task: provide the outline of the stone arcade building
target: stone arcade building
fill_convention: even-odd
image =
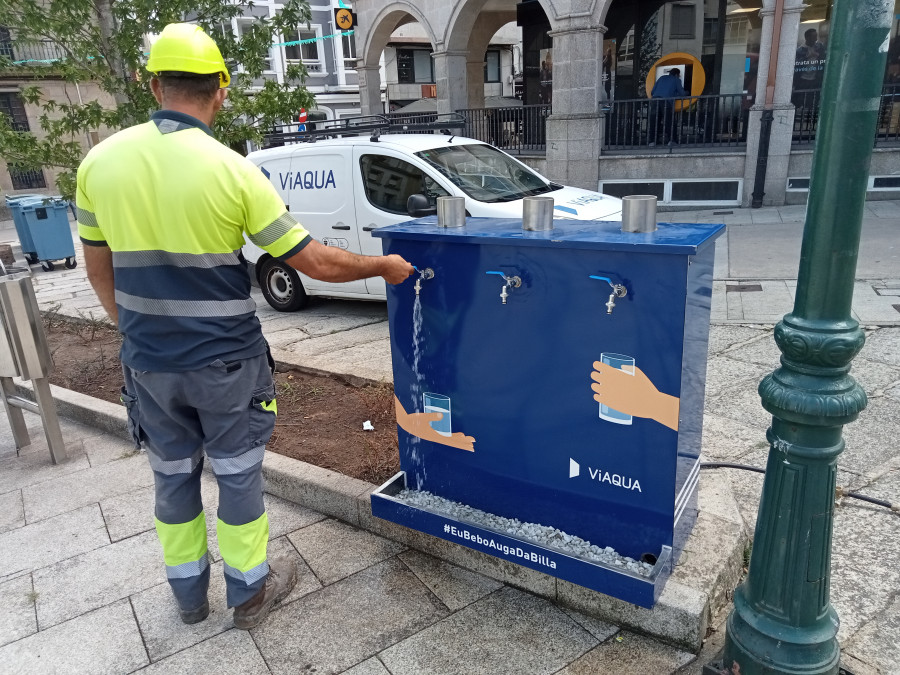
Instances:
[[[764,204],[805,203],[833,0],[709,0],[371,0],[356,0],[359,85],[363,114],[383,112],[380,59],[393,31],[405,24],[418,21],[431,43],[439,112],[484,108],[483,75],[486,49],[493,35],[505,24],[515,21],[522,30],[524,104],[545,104],[540,150],[521,157],[555,181],[616,194],[656,193],[666,205],[750,204],[759,162],[759,140],[764,108],[773,114],[764,185]],[[888,63],[869,186],[869,198],[899,198],[900,186],[900,4],[897,0],[897,17],[890,33]],[[673,145],[652,142],[660,123],[648,96],[655,79],[675,64],[681,68],[685,87],[692,96],[704,95],[679,111],[682,128]]]

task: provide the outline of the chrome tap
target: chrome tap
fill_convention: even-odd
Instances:
[[[627,294],[627,290],[624,285],[613,283],[610,278],[602,276],[590,275],[590,278],[605,281],[609,284],[612,289],[612,291],[606,304],[607,310],[607,314],[611,314],[616,303],[615,302],[616,298],[624,298]]]
[[[507,304],[507,300],[509,296],[508,290],[521,287],[522,281],[519,276],[508,276],[500,271],[489,271],[485,274],[492,275],[497,275],[502,276],[505,282],[500,295],[502,304]]]
[[[422,279],[427,280],[434,278],[435,274],[432,268],[425,268],[420,270],[416,267],[413,268],[419,273],[419,278],[417,279],[414,287],[416,296],[419,295],[422,287],[421,283]]]

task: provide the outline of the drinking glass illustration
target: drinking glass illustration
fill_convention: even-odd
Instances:
[[[438,433],[446,437],[451,437],[451,421],[450,398],[444,395],[433,393],[423,393],[425,413],[442,413],[443,417],[439,420],[429,422],[430,426]]]
[[[633,376],[635,369],[635,359],[630,356],[613,353],[601,353],[601,362],[623,371]],[[632,416],[618,411],[600,402],[599,411],[599,417],[607,421],[618,424],[628,425],[632,425]]]

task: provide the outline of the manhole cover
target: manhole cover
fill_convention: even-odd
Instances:
[[[730,285],[726,286],[726,292],[760,292],[763,290],[761,284],[737,284],[735,285]]]

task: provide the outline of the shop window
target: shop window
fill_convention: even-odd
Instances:
[[[407,215],[407,199],[413,194],[424,194],[434,201],[439,196],[448,196],[448,193],[429,176],[416,166],[398,158],[372,154],[366,154],[359,159],[366,195],[369,202],[378,209],[391,213]]]
[[[696,7],[692,4],[673,4],[671,8],[671,22],[669,30],[669,39],[694,39],[695,35],[696,17]]]
[[[407,84],[418,83],[435,83],[431,52],[423,49],[397,49],[398,82]]]
[[[491,50],[486,52],[485,59],[485,82],[490,83],[501,82],[500,51],[498,50]]]
[[[749,0],[699,3],[687,0],[660,3],[659,9],[636,27],[633,23],[638,16],[631,3],[612,2],[606,24],[617,26],[618,36],[606,35],[617,40],[614,54],[619,58],[611,60],[609,99],[620,100],[642,98],[647,95],[645,85],[649,75],[651,83],[662,74],[656,66],[682,66],[682,84],[694,94],[746,94],[752,104],[762,32],[762,0]],[[704,86],[692,86],[698,75],[703,75]],[[691,68],[683,54],[696,59]]]

